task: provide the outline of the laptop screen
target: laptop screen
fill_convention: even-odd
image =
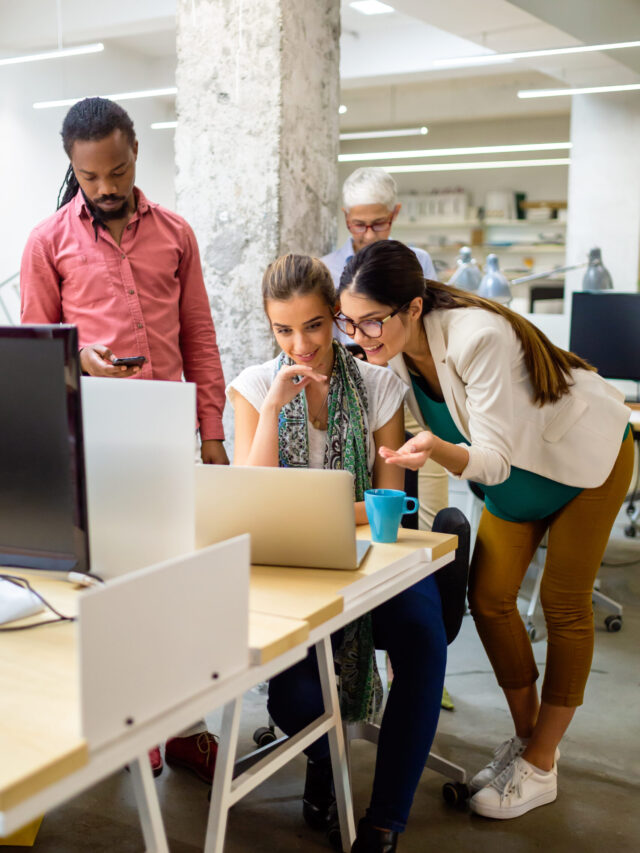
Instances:
[[[89,571],[89,560],[83,440],[77,347],[77,331],[74,326],[43,326],[0,327],[0,565],[11,567],[63,571]]]

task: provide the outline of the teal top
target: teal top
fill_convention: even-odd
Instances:
[[[512,466],[509,477],[498,485],[488,486],[478,483],[485,497],[485,506],[493,515],[510,522],[530,521],[544,518],[557,511],[580,493],[583,489],[570,486],[528,471]],[[411,378],[414,392],[424,419],[433,433],[443,440],[456,444],[471,444],[458,429],[444,401],[439,401],[430,395],[425,382],[412,373]]]

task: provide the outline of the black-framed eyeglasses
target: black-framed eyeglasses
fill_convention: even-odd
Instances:
[[[340,313],[334,315],[334,320],[339,329],[350,337],[354,337],[357,329],[364,335],[369,338],[377,338],[381,337],[383,329],[383,325],[396,315],[407,308],[411,304],[408,302],[397,308],[381,320],[369,319],[357,323]]]

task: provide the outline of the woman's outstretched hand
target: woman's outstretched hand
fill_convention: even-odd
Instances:
[[[274,406],[278,411],[293,399],[308,385],[312,382],[327,383],[328,377],[316,371],[309,366],[295,364],[284,367],[278,371],[265,400],[265,404]]]
[[[431,456],[437,439],[431,432],[423,430],[395,451],[382,445],[379,450],[379,454],[385,460],[386,464],[395,465],[413,470],[417,470],[422,467]]]

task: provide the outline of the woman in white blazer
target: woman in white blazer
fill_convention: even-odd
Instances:
[[[490,818],[512,818],[556,799],[558,744],[582,700],[593,651],[592,588],[612,526],[627,491],[633,467],[633,442],[628,426],[629,413],[621,396],[578,356],[557,348],[528,321],[501,305],[423,278],[422,270],[410,249],[396,241],[383,241],[368,246],[348,261],[340,281],[338,326],[364,348],[370,363],[388,364],[410,386],[409,404],[420,425],[430,425],[397,451],[379,450],[389,464],[417,469],[429,458],[444,466],[454,477],[475,481],[486,497],[471,566],[469,599],[476,626],[509,705],[515,728],[515,735],[497,748],[493,761],[473,777],[471,809]],[[547,660],[540,702],[536,686],[538,674],[527,632],[517,609],[517,593],[531,559],[546,530],[549,536],[541,599],[548,630]]]

